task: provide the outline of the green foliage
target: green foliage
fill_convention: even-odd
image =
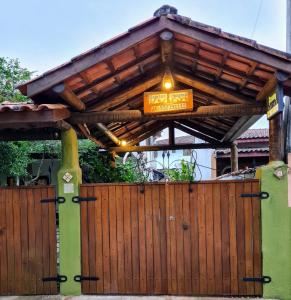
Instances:
[[[195,164],[185,162],[183,159],[181,162],[181,168],[173,169],[168,170],[167,173],[168,176],[171,181],[194,181],[195,177]]]
[[[80,165],[83,171],[83,177],[84,181],[92,183],[97,182],[138,182],[143,180],[143,174],[135,169],[135,165],[133,161],[129,159],[124,165],[121,158],[116,158],[116,162],[115,168],[112,164],[110,156],[107,152],[100,152],[97,146],[90,142],[86,143],[83,140],[82,143],[79,143],[80,155]]]
[[[29,163],[31,163],[30,152],[29,146],[27,142],[0,142],[0,154],[1,160],[0,169],[0,173],[9,176],[24,176],[28,175],[27,170]]]
[[[20,93],[16,88],[17,85],[21,83],[30,79],[32,74],[33,73],[26,69],[21,67],[18,59],[8,59],[0,56],[0,103],[4,101],[15,102],[22,102],[28,100],[28,98]]]

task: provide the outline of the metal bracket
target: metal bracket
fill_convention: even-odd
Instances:
[[[241,194],[240,197],[245,198],[252,197],[256,197],[262,199],[262,200],[265,199],[269,198],[269,193],[267,192],[261,192],[257,194],[245,193],[247,194]]]
[[[247,277],[243,278],[243,281],[246,282],[259,282],[263,284],[266,284],[271,282],[272,280],[270,276],[264,276],[260,277],[256,277],[252,278],[253,277]]]
[[[74,277],[74,281],[79,282],[86,280],[87,282],[87,280],[90,281],[97,281],[100,279],[97,277],[92,277],[79,275],[75,275]]]
[[[83,197],[75,196],[72,198],[72,202],[74,203],[78,203],[88,201],[95,201],[98,199],[95,197]]]
[[[55,277],[45,277],[41,280],[44,282],[49,282],[53,281],[60,282],[66,282],[67,280],[67,276],[65,275],[59,275],[59,274]]]
[[[65,203],[65,198],[63,197],[58,197],[54,198],[51,198],[43,199],[39,202],[44,203],[58,203],[60,204]]]

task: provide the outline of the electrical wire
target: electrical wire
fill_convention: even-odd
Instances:
[[[252,40],[256,29],[259,17],[261,12],[263,0],[260,0],[260,1],[256,17],[253,29],[251,34],[251,38]]]

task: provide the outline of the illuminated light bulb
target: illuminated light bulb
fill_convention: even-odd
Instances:
[[[167,89],[171,89],[173,87],[171,82],[169,81],[170,82],[165,82],[164,84],[164,88]]]
[[[121,146],[126,146],[127,144],[128,143],[124,140],[121,141]]]

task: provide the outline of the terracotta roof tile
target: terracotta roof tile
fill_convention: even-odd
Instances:
[[[45,104],[37,105],[29,103],[13,103],[5,101],[6,102],[1,103],[0,106],[0,112],[13,111],[15,112],[20,111],[34,111],[49,110],[53,110],[66,108],[66,106],[61,104]]]

